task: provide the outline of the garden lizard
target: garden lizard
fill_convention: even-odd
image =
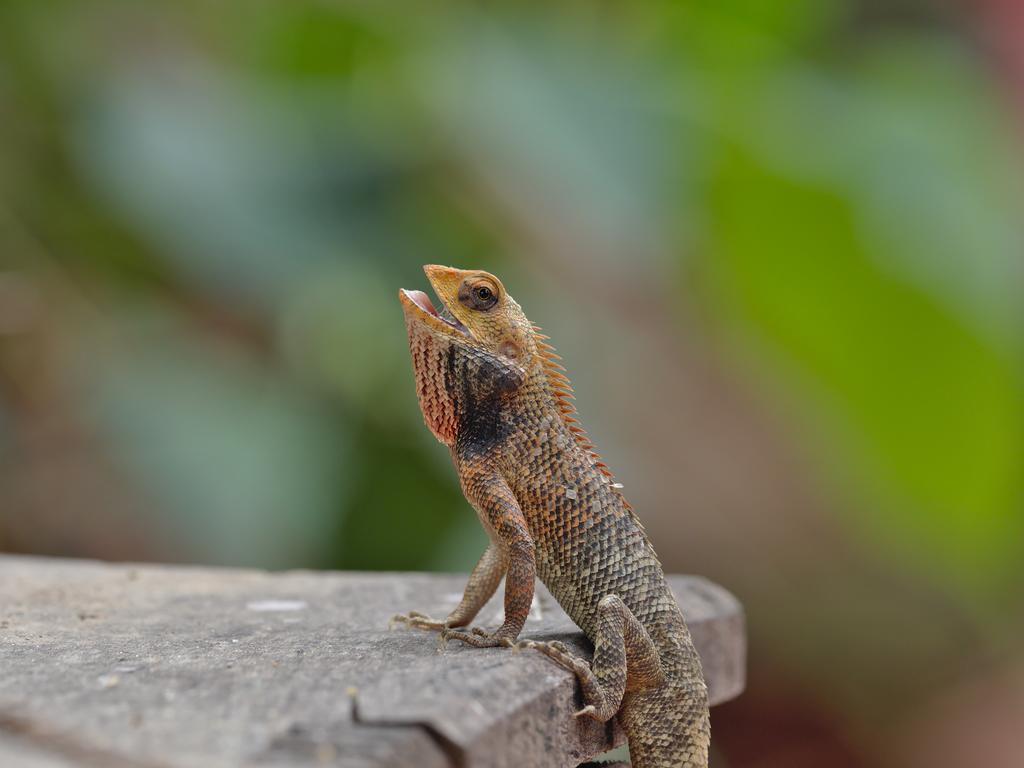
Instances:
[[[443,307],[439,313],[423,291],[402,289],[399,296],[405,314],[418,398],[428,428],[450,449],[463,491],[491,540],[471,575],[460,603],[446,619],[433,619],[416,612],[395,617],[410,626],[442,632],[442,641],[454,639],[476,647],[512,646],[536,649],[578,676],[585,706],[576,714],[605,722],[617,716],[627,736],[633,765],[639,768],[707,768],[710,736],[707,689],[689,631],[644,528],[578,422],[570,383],[547,336],[529,321],[498,279],[487,272],[428,265],[424,271]],[[527,619],[537,577],[595,646],[591,664],[558,642],[516,641]],[[496,590],[504,576],[504,623],[495,631],[467,627]]]

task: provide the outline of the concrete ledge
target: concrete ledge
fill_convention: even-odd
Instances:
[[[579,705],[574,677],[536,654],[465,648],[454,642],[437,654],[437,635],[387,626],[390,616],[413,608],[442,617],[457,603],[466,576],[307,572],[270,573],[246,570],[130,565],[0,556],[0,763],[4,768],[290,766],[382,767],[387,766],[573,766],[621,743],[619,730],[569,716]],[[745,636],[742,608],[727,591],[702,579],[678,576],[670,578],[703,660],[714,704],[738,695],[744,686]],[[589,652],[583,637],[542,587],[523,637],[563,640],[581,652]],[[493,600],[478,621],[494,626],[501,604]]]

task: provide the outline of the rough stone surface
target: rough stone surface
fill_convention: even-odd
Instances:
[[[440,654],[436,635],[387,625],[392,614],[416,609],[442,617],[455,605],[466,578],[459,575],[267,572],[210,568],[121,565],[0,556],[0,766],[7,768],[254,766],[339,766],[347,768],[394,766],[530,766],[558,768],[577,764],[622,742],[616,729],[569,716],[580,705],[574,678],[537,653],[465,648],[453,643]],[[725,590],[697,577],[671,577],[672,586],[686,614],[705,667],[713,704],[737,696],[744,684],[745,638],[741,607]],[[581,652],[589,652],[583,637],[542,588],[523,637],[563,640]],[[478,619],[484,625],[496,625],[501,604],[493,600]]]
[[[58,753],[38,749],[21,739],[8,736],[0,735],[0,764],[7,768],[73,768],[76,764],[65,759]]]

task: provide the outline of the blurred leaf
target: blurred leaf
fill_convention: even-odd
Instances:
[[[1024,164],[1021,160],[1021,143],[975,64],[949,45],[902,40],[869,50],[851,78],[814,76],[792,66],[757,83],[756,96],[748,100],[753,119],[737,120],[729,131],[759,155],[757,159],[780,174],[831,187],[850,201],[865,251],[880,267],[936,295],[939,301],[1012,355],[1024,345],[1024,308],[1018,298],[1024,277],[1024,233],[1019,224],[1024,208]]]
[[[363,143],[340,109],[315,96],[310,100],[289,98],[277,90],[260,91],[211,70],[183,68],[171,75],[123,75],[106,82],[79,134],[79,156],[91,179],[187,276],[205,290],[218,296],[275,306],[306,273],[345,254],[357,254],[386,244],[389,198],[398,187],[394,164]]]
[[[437,41],[414,66],[419,67],[423,95],[447,135],[486,190],[515,215],[542,229],[573,231],[572,235],[593,243],[592,256],[629,251],[641,259],[657,252],[636,245],[657,243],[666,225],[664,201],[670,178],[666,156],[674,146],[668,142],[666,115],[659,111],[661,82],[654,72],[643,72],[610,46],[611,40],[590,39],[555,25],[543,28],[528,23],[500,25],[476,20]]]
[[[828,40],[828,33],[849,11],[849,4],[840,0],[793,0],[783,3],[762,2],[758,0],[695,0],[685,3],[668,1],[659,3],[658,36],[671,41],[673,53],[686,59],[707,77],[720,78],[719,87],[728,85],[729,78],[739,73],[757,71],[789,58],[797,51],[806,52],[820,45],[823,39]]]
[[[370,427],[357,434],[361,459],[350,501],[351,513],[346,516],[339,544],[341,563],[348,569],[422,570],[437,564],[436,552],[466,517],[475,518],[475,513],[463,497],[446,448],[437,443],[418,422],[397,433]],[[464,554],[474,564],[483,550]],[[409,398],[415,399],[410,382]]]
[[[359,67],[361,57],[384,43],[382,36],[351,12],[355,9],[305,3],[283,5],[267,4],[254,23],[248,24],[240,38],[246,46],[242,54],[254,61],[259,71],[264,71],[273,76],[283,76],[291,80],[325,79],[337,85],[341,76],[350,76]]]
[[[330,558],[327,542],[339,524],[341,493],[350,482],[343,427],[274,374],[240,358],[236,351],[203,342],[165,320],[144,314],[121,318],[134,329],[132,341],[105,354],[81,359],[97,426],[108,437],[113,453],[134,471],[156,502],[162,528],[173,530],[192,557],[202,561],[268,567],[310,566]]]
[[[976,61],[950,46],[900,39],[870,50],[859,78],[861,124],[864,129],[858,150],[862,195],[868,207],[869,226],[879,235],[871,247],[885,263],[940,297],[944,303],[1014,355],[1024,346],[1024,304],[1019,300],[1024,279],[1024,163],[1020,135]],[[902,173],[891,173],[897,163]]]
[[[822,398],[834,434],[845,436],[845,450],[834,458],[833,471],[849,458],[853,470],[838,470],[852,481],[858,467],[867,472],[866,485],[878,494],[874,503],[862,498],[862,506],[877,513],[871,518],[860,517],[879,542],[898,542],[900,555],[938,572],[949,570],[961,581],[988,583],[1016,571],[1022,531],[1020,513],[1024,410],[1021,383],[1012,365],[935,298],[883,268],[866,248],[855,203],[841,189],[782,175],[736,145],[722,159],[713,191],[714,255],[710,264],[725,307],[808,377],[807,396]]]
[[[285,354],[294,367],[322,387],[343,394],[356,411],[382,423],[418,425],[421,418],[415,401],[402,313],[397,297],[397,287],[386,283],[378,273],[356,262],[313,273],[290,295],[281,312],[280,337]]]

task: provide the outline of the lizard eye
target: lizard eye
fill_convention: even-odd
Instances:
[[[496,290],[489,285],[483,284],[471,285],[464,283],[460,289],[459,294],[459,299],[461,303],[469,308],[481,311],[487,311],[497,304],[498,298]]]

